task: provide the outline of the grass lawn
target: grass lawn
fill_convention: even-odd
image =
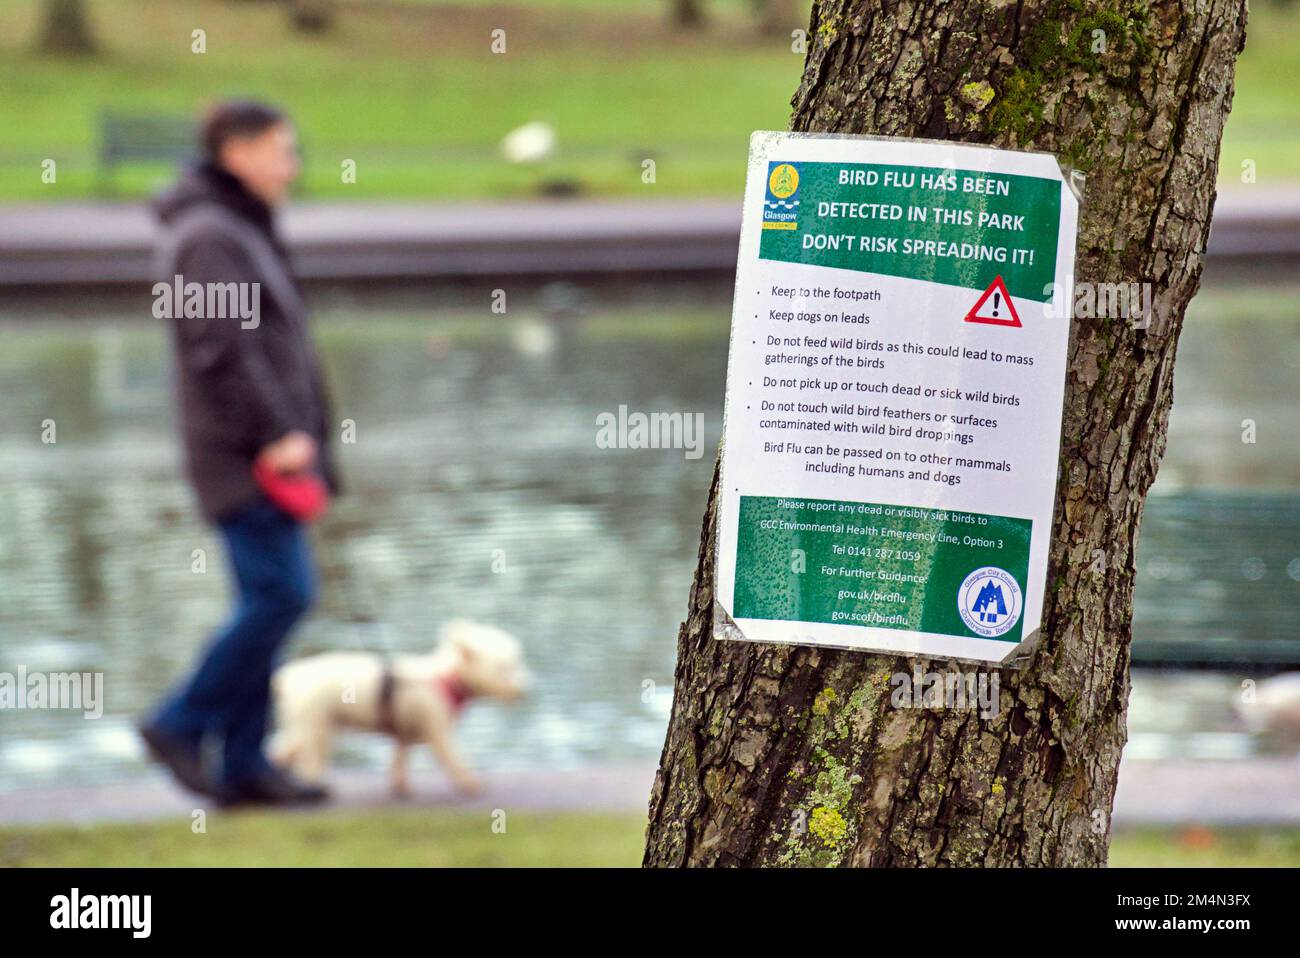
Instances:
[[[118,866],[480,866],[628,866],[639,865],[645,821],[638,815],[509,813],[505,833],[495,833],[489,809],[476,812],[415,810],[293,813],[252,812],[208,817],[205,833],[195,834],[188,820],[98,826],[91,829],[67,826],[9,829],[0,828],[0,866],[38,865],[61,866],[113,865]]]
[[[671,30],[660,6],[579,8],[572,6],[381,4],[375,13],[344,13],[333,33],[314,39],[293,34],[277,4],[235,4],[210,0],[168,5],[144,0],[90,0],[104,52],[91,60],[69,61],[35,56],[30,39],[35,33],[34,0],[19,0],[0,9],[0,129],[0,198],[85,195],[94,189],[98,117],[104,109],[190,115],[203,103],[223,96],[256,94],[287,106],[300,124],[306,155],[306,189],[312,196],[414,196],[459,199],[527,194],[543,181],[580,179],[590,193],[635,195],[733,193],[742,187],[748,134],[755,128],[785,127],[803,59],[789,50],[789,39],[760,40],[739,14],[723,11],[707,33],[684,38]],[[497,159],[496,147],[505,132],[536,119],[556,128],[560,147],[557,158],[536,167],[514,168]],[[117,184],[123,194],[145,191],[167,174],[166,169],[125,170]],[[38,165],[47,156],[59,161],[58,185],[41,185]],[[506,54],[489,50],[492,29],[506,29]],[[206,53],[191,53],[191,31],[206,29]],[[656,159],[656,184],[642,184],[642,160]],[[341,183],[341,162],[356,161],[357,183]]]
[[[227,95],[256,95],[282,103],[299,119],[307,152],[306,191],[312,197],[416,197],[454,200],[529,195],[543,183],[574,183],[590,194],[647,196],[734,194],[741,189],[749,131],[785,127],[802,63],[786,35],[760,37],[744,2],[710,3],[710,24],[685,35],[668,25],[665,3],[639,4],[617,0],[549,0],[535,4],[396,2],[346,4],[333,31],[320,37],[293,34],[279,5],[200,0],[165,4],[150,0],[87,0],[103,52],[85,60],[50,59],[33,53],[39,0],[12,0],[0,10],[0,200],[94,196],[99,117],[104,110],[191,115],[202,103]],[[1300,55],[1300,3],[1285,9],[1261,2],[1254,11],[1223,153],[1223,182],[1239,182],[1244,161],[1252,161],[1260,185],[1300,179]],[[533,119],[550,122],[559,134],[560,154],[537,167],[513,167],[498,159],[495,146],[506,132]],[[124,168],[114,179],[119,195],[147,194],[170,175],[165,167]],[[790,29],[807,27],[806,2],[791,2]],[[58,183],[41,183],[41,162],[48,157],[58,161]],[[506,53],[489,51],[494,29],[506,30]],[[206,31],[206,53],[191,53],[192,31]],[[357,182],[342,183],[342,161],[356,161]],[[656,160],[655,184],[642,183],[642,162]]]
[[[285,814],[264,812],[211,816],[206,823],[206,833],[196,834],[187,820],[81,827],[55,826],[0,828],[0,866],[488,866],[634,867],[640,862],[645,819],[636,814],[514,813],[507,818],[505,833],[495,833],[489,811],[384,810]],[[1119,867],[1146,865],[1180,867],[1217,866],[1295,867],[1300,864],[1300,829],[1158,829],[1122,830],[1112,842],[1111,865]]]
[[[1300,826],[1281,828],[1146,828],[1120,831],[1113,837],[1109,862],[1112,867],[1275,867],[1295,868],[1300,865]]]

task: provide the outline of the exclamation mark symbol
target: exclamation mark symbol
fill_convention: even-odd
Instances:
[[[993,316],[998,318],[998,310],[1000,299],[1000,293],[995,291],[993,295]]]

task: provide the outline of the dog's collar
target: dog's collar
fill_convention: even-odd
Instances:
[[[460,712],[473,696],[473,690],[456,675],[445,675],[436,677],[435,684],[447,699],[454,712]]]

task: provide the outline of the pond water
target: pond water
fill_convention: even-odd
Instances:
[[[317,531],[322,600],[293,643],[292,654],[335,648],[427,649],[441,621],[460,616],[492,623],[520,636],[538,681],[524,703],[471,707],[462,726],[467,752],[486,770],[657,758],[669,708],[677,626],[683,615],[721,420],[729,308],[716,292],[699,304],[593,306],[579,317],[550,321],[528,306],[504,316],[414,304],[337,303],[322,309],[318,330],[341,416],[355,420],[357,442],[340,450],[349,492]],[[227,607],[223,562],[215,535],[197,521],[177,469],[164,332],[135,318],[54,319],[11,309],[2,318],[0,433],[0,669],[103,671],[107,714],[96,722],[71,713],[10,711],[0,715],[0,789],[131,776],[144,768],[131,726],[141,710],[188,667]],[[1296,602],[1300,581],[1300,425],[1295,414],[1300,363],[1300,310],[1291,291],[1208,291],[1194,305],[1180,352],[1168,456],[1143,524],[1135,630],[1137,640],[1298,638]],[[1133,701],[1132,754],[1241,757],[1255,749],[1229,707],[1239,677],[1209,673],[1137,674]],[[597,415],[629,411],[703,414],[701,452],[597,448]],[[378,765],[386,753],[373,738],[346,739],[344,761]],[[54,420],[57,442],[41,443],[44,420]],[[1256,443],[1241,442],[1245,419],[1255,421]],[[207,572],[194,572],[195,549],[207,551]]]

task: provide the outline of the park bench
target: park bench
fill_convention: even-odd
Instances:
[[[100,115],[100,137],[98,161],[99,191],[102,195],[114,192],[113,171],[119,166],[132,163],[177,163],[193,153],[195,146],[195,125],[192,119],[184,116],[153,114],[134,114],[106,111]]]

